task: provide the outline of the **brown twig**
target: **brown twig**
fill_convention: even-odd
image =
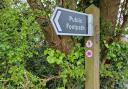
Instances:
[[[30,82],[30,81],[27,76],[26,71],[24,74],[26,81],[25,88],[27,88]]]

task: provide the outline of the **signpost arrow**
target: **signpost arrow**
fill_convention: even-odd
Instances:
[[[61,14],[61,11],[58,11],[58,12],[55,19],[56,26],[58,27],[58,31],[62,31],[62,30],[58,21]]]
[[[55,30],[55,31],[57,34],[58,35],[70,35],[85,36],[93,36],[93,16],[91,14],[87,14],[79,12],[78,12],[71,10],[58,7],[56,7],[51,18],[51,21]]]

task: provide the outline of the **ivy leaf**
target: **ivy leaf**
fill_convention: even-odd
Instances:
[[[51,64],[55,63],[55,59],[57,58],[49,56],[47,57],[47,61]]]

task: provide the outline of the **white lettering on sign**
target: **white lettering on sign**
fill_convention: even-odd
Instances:
[[[85,30],[85,27],[81,25],[80,26],[76,25],[71,25],[68,23],[66,23],[66,28],[72,30]]]
[[[66,28],[70,30],[77,30],[75,31],[79,30],[80,31],[85,30],[85,27],[81,25],[72,25],[68,23],[66,23]],[[83,23],[81,18],[73,17],[74,16],[69,16],[69,21],[75,23],[81,23],[79,24]]]
[[[82,23],[82,19],[70,16],[69,17],[69,21],[78,23]]]
[[[91,56],[92,58],[93,54],[92,50],[87,50],[85,54],[86,56],[90,58]]]
[[[93,42],[90,40],[89,39],[86,43],[86,47],[91,48],[93,46]]]

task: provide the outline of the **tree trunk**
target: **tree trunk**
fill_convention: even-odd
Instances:
[[[39,23],[43,31],[45,38],[50,45],[50,46],[60,50],[66,53],[69,53],[72,48],[74,44],[74,43],[70,36],[60,36],[56,35],[56,34],[51,24],[50,20],[45,17],[44,18],[41,14],[39,15],[38,13],[43,11],[44,9],[44,7],[41,1],[42,0],[27,0],[27,1],[32,9],[36,17],[37,22]],[[75,9],[76,5],[76,0],[59,0],[58,3],[62,5],[61,6],[68,8]]]
[[[116,25],[118,12],[119,10],[120,0],[100,0],[100,4],[99,7],[100,5],[101,18],[102,18],[108,22],[111,22],[114,27]]]
[[[100,10],[101,14],[100,12],[101,18],[105,23],[109,23],[110,26],[111,24],[110,28],[108,27],[109,28],[104,30],[107,30],[108,31],[104,31],[105,34],[105,38],[104,36],[105,39],[101,38],[101,39],[106,41],[107,44],[111,44],[113,42],[114,38],[115,27],[117,22],[117,17],[119,9],[120,1],[121,0],[100,0],[99,7],[100,5]],[[107,60],[107,56],[108,48],[104,47],[101,49],[101,58],[103,65]],[[99,29],[102,31],[100,32],[104,32],[102,30],[104,29]]]

